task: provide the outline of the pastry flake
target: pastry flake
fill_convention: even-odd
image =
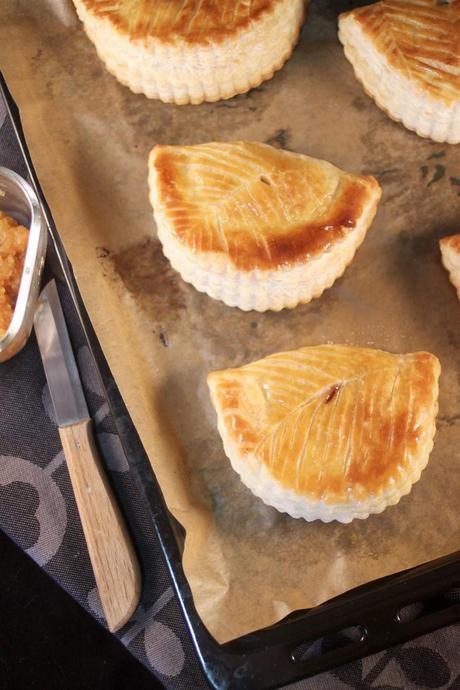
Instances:
[[[460,301],[460,234],[456,234],[440,239],[440,246],[442,262],[449,275],[450,282],[453,284],[457,291],[457,295]]]
[[[439,142],[460,143],[460,0],[439,4],[434,0],[381,0],[374,4],[342,14],[339,19],[339,38],[344,46],[345,54],[353,66],[356,76],[368,94],[374,98],[377,104],[393,118],[423,137],[427,137]]]
[[[137,93],[142,92],[148,97],[178,104],[197,103],[228,98],[247,91],[273,76],[289,57],[297,41],[305,13],[307,0],[74,0],[78,14],[107,69],[121,82]]]
[[[277,310],[307,302],[318,296],[342,274],[362,242],[375,214],[381,191],[376,179],[346,173],[327,162],[253,142],[231,142],[186,146],[156,146],[150,154],[149,165],[150,197],[163,251],[184,279],[216,299],[245,310]]]
[[[397,503],[420,477],[432,449],[438,405],[438,381],[440,365],[436,357],[425,352],[397,356],[380,350],[338,345],[321,345],[272,355],[237,369],[229,369],[208,374],[208,384],[226,454],[245,485],[267,504],[298,519],[349,522],[355,518],[365,518]]]

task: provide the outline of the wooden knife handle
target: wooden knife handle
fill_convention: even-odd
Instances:
[[[94,440],[90,419],[80,423],[60,428],[59,430],[72,485],[103,609],[110,631],[114,632],[126,623],[137,606],[140,597],[141,581],[137,558],[124,521],[103,469]]]

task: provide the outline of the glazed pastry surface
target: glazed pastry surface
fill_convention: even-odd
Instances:
[[[187,146],[156,146],[150,155],[149,168],[150,196],[158,229],[158,235],[166,255],[185,280],[214,297],[245,309],[277,309],[308,301],[328,287],[342,274],[363,239],[375,214],[382,190],[374,178],[354,175],[340,170],[328,162],[254,142],[230,142]]]
[[[451,282],[457,290],[457,295],[460,301],[460,234],[456,234],[444,238],[440,240],[440,245],[442,262],[449,274],[449,278]]]
[[[344,46],[346,56],[353,65],[358,80],[363,84],[364,88],[389,115],[420,135],[441,142],[458,143],[460,139],[460,0],[439,4],[434,0],[380,0],[380,2],[342,14],[339,19],[339,37]]]
[[[208,383],[226,453],[244,483],[265,502],[295,517],[348,522],[354,518],[364,518],[398,502],[419,478],[433,446],[440,366],[436,357],[426,352],[404,355],[396,355],[378,350],[339,345],[321,345],[273,355],[239,368],[210,373]]]

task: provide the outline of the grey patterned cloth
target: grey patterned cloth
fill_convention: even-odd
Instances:
[[[50,397],[35,340],[32,336],[23,351],[9,362],[0,365],[0,527],[54,579],[104,626],[100,604],[73,496],[53,413]],[[192,648],[149,517],[122,449],[109,408],[99,385],[90,353],[87,347],[64,284],[59,289],[99,444],[144,557],[144,584],[141,604],[132,618],[117,635],[122,642],[169,689],[200,690],[208,687]],[[361,690],[374,689],[445,688],[460,690],[460,625],[455,625],[401,646],[290,686],[291,690],[357,688]],[[26,177],[26,168],[17,144],[12,126],[0,96],[0,163]]]

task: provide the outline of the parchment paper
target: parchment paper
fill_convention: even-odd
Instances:
[[[439,145],[412,134],[383,114],[357,84],[336,37],[336,16],[350,5],[319,0],[311,9],[298,49],[282,71],[259,88],[226,102],[182,107],[165,105],[130,92],[105,71],[68,1],[3,0],[0,6],[0,64],[20,109],[34,163],[71,261],[93,325],[164,492],[170,510],[186,529],[184,565],[199,613],[219,642],[275,622],[294,609],[312,606],[357,585],[460,549],[460,443],[460,305],[441,265],[437,241],[442,235],[459,230],[460,146]],[[431,350],[442,360],[438,430],[430,463],[410,495],[380,515],[348,525],[310,523],[293,519],[265,506],[244,488],[224,454],[205,382],[208,371],[238,365],[274,352],[328,341],[378,347],[396,352]],[[279,313],[242,313],[193,290],[171,269],[158,244],[147,195],[147,155],[154,143],[186,144],[243,138],[263,141],[326,159],[352,172],[376,175],[385,190],[377,217],[354,261],[340,280],[317,301]]]

